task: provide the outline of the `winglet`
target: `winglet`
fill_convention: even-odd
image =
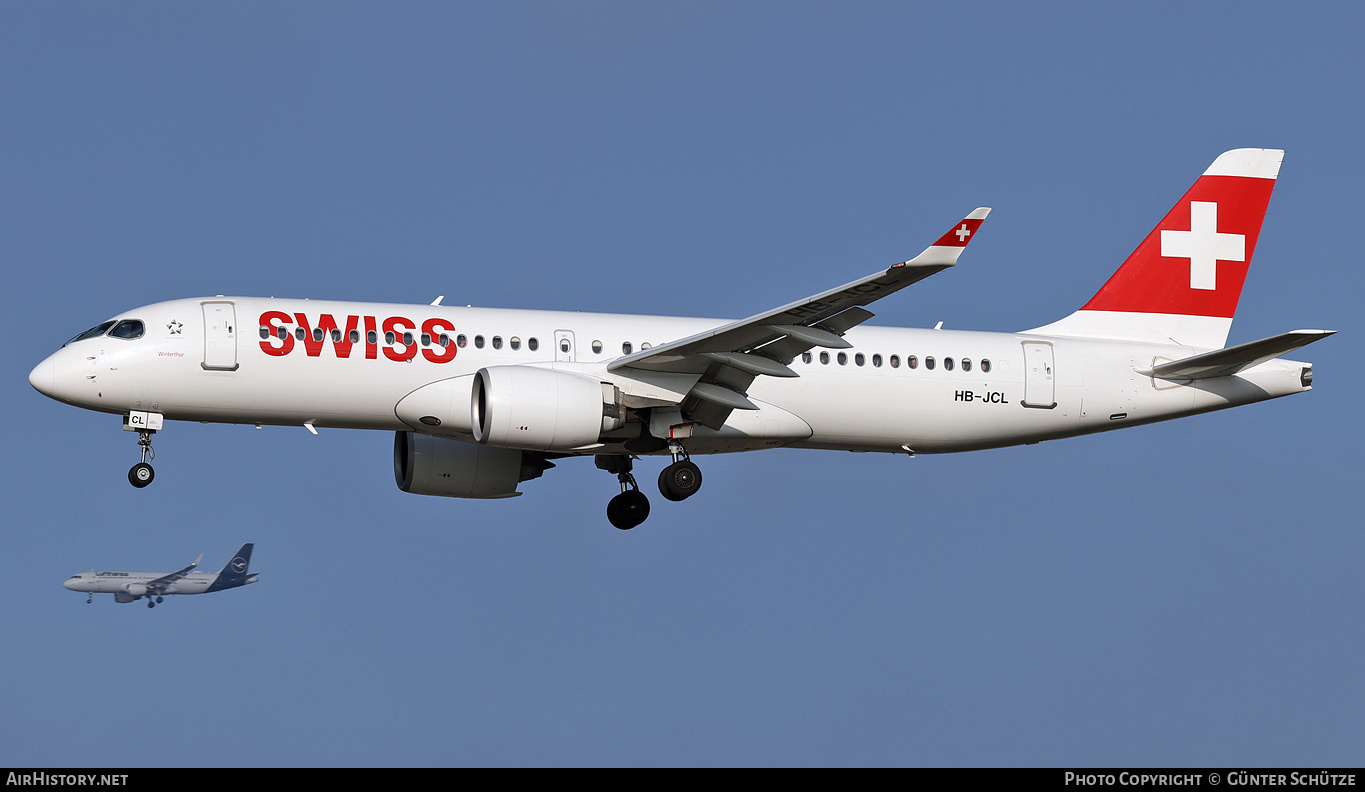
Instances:
[[[196,568],[201,562],[203,557],[203,553],[202,552],[190,566],[190,569]]]
[[[927,265],[950,266],[955,265],[958,258],[991,210],[987,207],[979,207],[972,212],[934,243],[917,256],[903,263],[907,265]]]

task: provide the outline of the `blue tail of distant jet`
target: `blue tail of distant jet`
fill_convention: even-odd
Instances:
[[[257,575],[248,571],[251,556],[254,544],[246,542],[225,566],[221,569],[216,578],[204,593],[243,586],[257,581]]]

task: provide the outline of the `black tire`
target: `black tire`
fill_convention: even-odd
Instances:
[[[607,508],[607,516],[612,525],[621,530],[630,530],[645,521],[650,511],[650,507],[647,497],[636,489],[625,491],[611,499]]]
[[[134,465],[130,470],[128,476],[130,483],[137,488],[143,488],[150,484],[154,478],[154,471],[151,465],[144,462]]]
[[[666,467],[661,473],[659,479],[659,487],[662,495],[672,501],[681,501],[696,493],[700,488],[702,481],[702,475],[698,466],[689,460],[681,460]]]

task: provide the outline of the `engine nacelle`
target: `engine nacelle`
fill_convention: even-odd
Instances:
[[[114,596],[117,603],[130,603],[139,599],[140,597],[120,592],[115,592]]]
[[[124,588],[126,593],[135,597],[139,597],[145,595],[147,591],[146,585],[137,583],[129,583]]]
[[[410,432],[396,432],[394,451],[395,478],[399,488],[407,493],[452,497],[487,499],[518,497],[517,485],[521,482],[536,478],[554,464],[536,455],[517,450],[487,446]]]
[[[480,444],[537,450],[570,451],[597,444],[601,435],[624,426],[625,416],[619,389],[609,383],[575,373],[527,366],[497,366],[482,368],[475,377],[471,397],[471,420],[474,437]]]

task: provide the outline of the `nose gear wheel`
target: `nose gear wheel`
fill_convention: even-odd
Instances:
[[[128,477],[131,484],[137,488],[143,488],[150,484],[154,478],[154,470],[148,462],[149,458],[154,460],[155,454],[151,445],[151,436],[155,430],[138,430],[139,437],[138,442],[141,449],[141,461],[129,470]]]

